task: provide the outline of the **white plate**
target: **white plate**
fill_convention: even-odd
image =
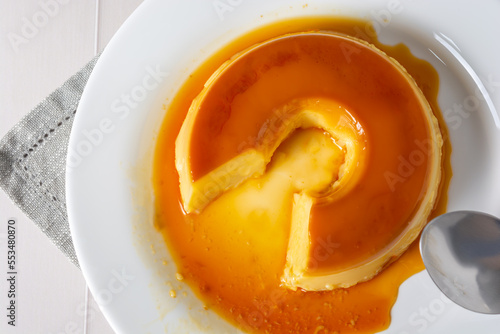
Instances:
[[[67,174],[67,194],[68,212],[73,238],[84,276],[108,321],[117,333],[138,333],[237,332],[231,326],[203,306],[183,283],[175,281],[175,267],[160,237],[151,226],[152,196],[150,180],[152,153],[159,126],[164,116],[162,104],[173,95],[192,70],[213,52],[232,39],[253,28],[280,19],[308,15],[328,14],[367,18],[378,26],[381,42],[388,43],[405,42],[415,55],[431,62],[440,74],[439,102],[449,125],[453,149],[452,162],[454,175],[449,190],[449,210],[474,209],[500,216],[500,111],[500,47],[497,42],[500,35],[500,1],[483,0],[480,7],[468,1],[350,1],[344,0],[284,1],[254,0],[176,1],[150,0],[144,3],[127,21],[112,40],[98,62],[81,99],[70,141]],[[392,314],[394,319],[387,333],[498,333],[500,317],[479,315],[457,307],[441,296],[424,271],[404,283]],[[170,290],[176,290],[177,298],[169,298]]]

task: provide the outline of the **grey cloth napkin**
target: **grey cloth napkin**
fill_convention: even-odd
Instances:
[[[78,266],[78,262],[71,237],[67,214],[65,191],[65,172],[68,141],[77,106],[85,86],[98,58],[98,55],[47,97],[8,132],[0,142],[0,186],[23,211],[71,261]]]

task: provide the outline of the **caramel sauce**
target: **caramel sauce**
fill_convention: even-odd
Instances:
[[[358,20],[334,18],[312,18],[285,21],[262,28],[239,38],[213,56],[194,72],[181,88],[170,105],[159,135],[156,149],[153,181],[156,197],[157,224],[178,265],[178,270],[205,303],[240,328],[252,332],[287,333],[378,332],[390,325],[390,311],[396,299],[399,286],[405,279],[424,269],[416,242],[395,262],[373,279],[350,288],[324,292],[291,291],[281,287],[280,282],[286,255],[289,227],[256,221],[256,227],[231,226],[231,212],[226,213],[224,220],[215,222],[206,214],[198,216],[184,215],[180,202],[179,179],[174,163],[174,142],[191,103],[211,75],[224,61],[253,44],[287,33],[320,30],[335,31],[367,40],[400,62],[414,78],[428,100],[438,120],[445,143],[443,149],[443,173],[438,200],[431,217],[445,212],[447,199],[446,193],[451,176],[450,155],[451,151],[446,128],[437,103],[439,81],[437,73],[429,63],[414,57],[404,45],[386,46],[378,42],[369,23]],[[321,70],[310,72],[310,67],[298,66],[286,77],[286,83],[293,82],[297,90],[286,89],[282,83],[270,80],[261,90],[261,94],[268,92],[266,98],[239,104],[239,111],[252,116],[244,121],[233,125],[232,138],[216,138],[222,124],[230,111],[227,106],[234,102],[235,96],[245,91],[257,78],[250,76],[239,82],[236,76],[229,86],[214,87],[225,92],[223,101],[206,101],[220,109],[220,119],[198,119],[193,137],[198,151],[193,153],[193,176],[198,178],[252,142],[240,128],[257,127],[266,115],[257,113],[256,103],[275,105],[306,91],[310,94],[328,94],[324,87],[331,86],[328,74]],[[345,266],[356,257],[361,257],[380,248],[403,228],[415,205],[425,174],[425,168],[415,168],[412,177],[415,183],[401,182],[399,197],[394,201],[394,192],[388,192],[388,198],[375,199],[395,203],[379,214],[379,222],[360,220],[370,207],[371,198],[360,189],[355,198],[351,197],[349,203],[342,202],[335,208],[338,221],[334,240],[326,238],[326,242],[347,246],[336,246],[336,253],[325,265]],[[415,117],[410,123],[405,116],[380,118],[357,115],[373,134],[368,140],[380,141],[374,146],[399,150],[404,158],[417,148],[410,142],[392,148],[395,136],[425,139],[427,127]],[[397,172],[399,161],[386,161],[384,151],[375,151],[370,154],[371,163],[380,168]],[[335,87],[344,91],[346,98],[343,102],[355,109],[370,108],[363,96],[339,86]],[[263,243],[249,242],[245,232],[250,228],[257,229],[262,237]],[[286,63],[293,56],[285,51],[291,46],[283,43],[283,57],[274,61]],[[401,221],[400,226],[388,228],[380,225],[388,219]],[[313,210],[313,216],[329,215],[321,206]],[[319,224],[311,233],[319,237],[326,233]],[[347,225],[356,226],[356,233],[346,229]],[[352,238],[354,242],[345,243],[342,238]],[[387,188],[386,184],[369,186]],[[380,114],[382,108],[373,111]],[[381,236],[373,239],[373,233]]]

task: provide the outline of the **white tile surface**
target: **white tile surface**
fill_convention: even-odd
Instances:
[[[0,0],[0,138],[48,94],[60,85],[104,47],[123,22],[143,0]],[[5,334],[49,333],[53,334],[70,333],[97,334],[109,334],[113,333],[88,291],[82,274],[10,200],[4,192],[0,190],[0,311],[0,333]],[[17,220],[17,248],[18,270],[16,327],[8,326],[5,309],[7,305],[6,258],[6,242],[5,237],[7,220],[13,217]]]

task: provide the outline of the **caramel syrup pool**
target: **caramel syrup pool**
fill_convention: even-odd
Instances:
[[[451,149],[448,133],[437,102],[439,79],[437,72],[429,63],[413,56],[405,45],[385,46],[378,41],[369,22],[345,18],[317,17],[282,21],[259,29],[242,36],[219,51],[193,72],[177,93],[169,106],[159,134],[155,154],[153,181],[156,199],[156,225],[163,235],[167,246],[175,259],[179,273],[205,304],[237,327],[247,332],[264,333],[373,333],[387,329],[391,322],[390,311],[396,300],[399,287],[407,278],[425,269],[418,248],[418,240],[396,261],[371,280],[349,288],[323,292],[292,291],[280,286],[281,271],[277,265],[275,272],[261,275],[262,263],[228,263],[224,261],[223,229],[219,229],[207,236],[206,231],[194,225],[190,217],[185,215],[180,204],[179,177],[175,167],[175,141],[192,100],[196,97],[211,74],[225,61],[238,52],[265,40],[288,33],[324,30],[342,33],[368,41],[398,61],[415,80],[426,97],[438,119],[444,141],[442,161],[442,177],[438,199],[430,219],[446,211],[448,185],[452,174],[450,160]]]

